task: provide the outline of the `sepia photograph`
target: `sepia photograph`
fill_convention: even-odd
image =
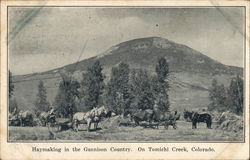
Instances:
[[[245,62],[246,52],[246,12],[245,7],[239,6],[193,7],[171,7],[125,6],[121,7],[111,6],[9,6],[7,10],[7,19],[8,100],[7,113],[8,142],[77,142],[133,143],[141,142],[168,143],[172,142],[179,143],[213,142],[224,143],[245,142],[245,94],[246,66]]]

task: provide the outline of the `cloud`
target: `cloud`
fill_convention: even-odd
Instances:
[[[243,21],[243,9],[235,8],[224,8],[220,11],[214,8],[132,8],[82,8],[64,7],[50,8],[43,7],[33,19],[29,21],[16,36],[11,43],[9,47],[10,51],[10,64],[14,74],[21,74],[47,70],[71,63],[75,61],[79,55],[86,40],[89,40],[82,59],[97,55],[103,52],[112,46],[122,42],[136,38],[155,36],[166,38],[173,41],[187,45],[223,63],[231,65],[242,66],[243,50],[243,38],[241,32]],[[19,22],[30,10],[30,8],[10,8],[10,30],[13,30]],[[46,59],[56,59],[56,63],[50,60],[46,61]],[[46,63],[40,63],[44,59]],[[26,67],[27,64],[33,67]],[[21,16],[17,13],[22,13]],[[17,60],[22,58],[22,61]]]

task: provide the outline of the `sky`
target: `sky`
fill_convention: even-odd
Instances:
[[[9,7],[8,12],[8,26],[9,34],[8,38],[9,50],[9,67],[11,72],[15,75],[26,74],[45,71],[60,67],[69,64],[103,53],[111,47],[119,43],[137,38],[148,37],[161,37],[179,43],[186,45],[224,64],[229,65],[243,67],[244,39],[244,9],[240,7],[198,8],[106,8],[100,7],[96,8],[76,7],[14,7]],[[86,46],[82,55],[81,55],[85,42]]]

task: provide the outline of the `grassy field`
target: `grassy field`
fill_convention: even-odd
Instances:
[[[104,123],[100,124],[97,131],[86,132],[86,125],[81,125],[78,132],[71,130],[57,132],[56,128],[52,128],[53,133],[55,134],[53,138],[50,133],[48,127],[9,127],[9,141],[32,141],[37,140],[41,141],[45,140],[58,141],[72,141],[77,140],[77,142],[87,142],[85,141],[92,142],[101,142],[105,141],[110,142],[120,141],[129,142],[181,142],[185,141],[186,142],[205,141],[203,142],[212,141],[218,141],[222,142],[227,141],[227,142],[236,141],[243,141],[243,131],[235,132],[231,132],[215,129],[216,126],[212,126],[212,129],[207,129],[204,123],[198,124],[198,129],[191,129],[191,122],[179,121],[178,120],[177,125],[178,129],[174,130],[171,125],[167,131],[164,127],[160,125],[159,129],[147,128],[140,126],[135,127],[129,126],[118,126],[112,124],[108,126]]]

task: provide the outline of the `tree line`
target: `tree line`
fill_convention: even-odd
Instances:
[[[234,78],[232,78],[230,84],[228,88],[227,88],[222,84],[218,84],[218,83],[216,79],[213,79],[211,89],[210,87],[209,93],[210,103],[208,107],[209,110],[225,111],[229,111],[233,112],[237,114],[242,114],[243,112],[243,105],[244,107],[243,101],[244,97],[243,90],[243,79],[238,75]]]
[[[103,67],[99,61],[94,62],[92,66],[88,67],[87,70],[82,73],[82,80],[80,81],[76,80],[69,72],[64,71],[60,71],[61,79],[54,102],[51,105],[47,99],[47,91],[43,81],[41,80],[38,85],[38,92],[36,96],[36,100],[34,102],[35,112],[39,112],[48,111],[53,105],[61,117],[71,117],[76,111],[88,111],[94,108],[103,105],[108,107],[117,114],[123,115],[138,110],[152,109],[155,106],[159,107],[162,111],[168,111],[170,106],[168,93],[170,87],[168,82],[169,72],[169,67],[165,58],[159,58],[156,65],[154,74],[149,74],[148,70],[138,69],[130,69],[129,65],[123,62],[121,62],[118,66],[114,66],[111,70],[110,78],[105,82],[103,81],[107,78],[103,73]],[[226,111],[231,111],[237,114],[243,114],[243,80],[239,75],[231,80],[229,87],[225,88],[224,84],[218,84],[217,80],[213,79],[211,87],[209,90],[209,95],[210,103],[208,106],[208,110],[212,111],[216,110],[221,112]],[[9,72],[9,111],[12,112],[18,109],[18,105],[14,96],[14,86],[11,72]]]
[[[47,92],[43,81],[40,81],[38,85],[38,92],[34,103],[36,112],[48,111],[53,105],[60,117],[72,117],[75,112],[79,111],[87,111],[99,106],[104,105],[108,107],[117,114],[123,115],[138,110],[152,109],[155,105],[164,111],[168,111],[170,105],[168,96],[169,88],[168,78],[169,74],[169,67],[165,58],[159,58],[155,67],[155,74],[149,74],[147,70],[141,69],[130,69],[129,65],[123,62],[121,62],[118,66],[114,66],[111,71],[109,80],[103,73],[103,67],[98,60],[94,62],[92,66],[88,67],[87,70],[82,73],[82,80],[80,81],[76,80],[73,75],[65,71],[60,71],[61,78],[55,99],[52,105],[47,101]],[[14,90],[14,86],[12,82],[11,73],[9,74],[9,93],[10,99],[15,99],[10,97],[12,97]],[[10,112],[17,106],[10,105]]]

